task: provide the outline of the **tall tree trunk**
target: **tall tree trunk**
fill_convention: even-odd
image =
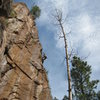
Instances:
[[[69,93],[69,100],[72,100],[72,94],[71,81],[71,77],[69,63],[68,50],[67,40],[65,32],[62,24],[60,20],[59,19],[59,24],[61,28],[63,35],[65,45],[65,49],[66,59],[67,70],[68,80],[68,87],[69,91],[68,89]]]

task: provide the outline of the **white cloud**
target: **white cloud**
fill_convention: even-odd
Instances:
[[[42,0],[44,1],[38,0],[39,3],[38,3],[40,7],[42,12],[39,20],[38,21],[40,26],[45,26],[46,29],[50,31],[52,29],[55,34],[56,46],[58,49],[62,49],[62,53],[63,51],[64,43],[63,39],[59,39],[58,32],[59,34],[59,29],[57,32],[56,30],[56,26],[53,25],[52,14],[55,8],[58,8],[62,10],[65,17],[68,13],[69,15],[68,20],[68,24],[67,21],[64,25],[65,31],[68,32],[71,30],[71,34],[68,38],[68,44],[70,47],[70,40],[72,44],[73,49],[74,48],[78,48],[78,49],[80,52],[80,56],[87,56],[89,52],[90,53],[91,53],[87,60],[89,64],[93,66],[92,68],[93,70],[93,74],[98,73],[100,73],[100,67],[99,69],[100,61],[100,42],[100,15],[91,15],[88,11],[88,9],[85,9],[85,6],[90,3],[86,0],[83,2],[80,0],[50,0]],[[69,5],[70,7],[70,11],[72,7],[72,12],[67,11],[69,10]],[[70,13],[73,13],[73,16],[70,16]],[[79,10],[80,8],[82,9],[82,12],[80,12],[81,10]],[[99,78],[99,75],[96,76]],[[94,11],[96,10],[98,9],[94,9]],[[70,29],[69,27],[70,25]],[[93,76],[95,76],[94,74]]]
[[[89,43],[90,40],[92,35],[94,34],[95,30],[95,25],[93,24],[91,19],[89,15],[87,14],[80,14],[80,15],[70,19],[73,21],[70,23],[70,25],[72,29],[67,29],[69,28],[68,25],[69,24],[65,24],[63,25],[66,33],[67,33],[71,30],[71,37],[66,36],[68,39],[68,43],[69,41],[73,42],[73,44],[74,46],[78,44],[78,42],[83,41],[85,46],[86,47],[90,47],[88,48],[90,51],[91,47],[91,43]],[[62,49],[63,46],[64,48],[64,44],[63,39],[59,39],[59,37],[57,35],[59,34],[55,35],[55,39],[57,40],[57,47],[61,49]]]
[[[89,52],[90,53],[89,57],[86,59],[88,63],[88,64],[92,66],[92,70],[93,74],[92,75],[92,79],[100,79],[99,77],[100,69],[100,27],[99,29],[100,25],[100,20],[99,16],[97,17],[92,16],[87,13],[82,13],[77,16],[73,16],[75,17],[69,18],[72,20],[68,22],[72,22],[70,24],[72,33],[71,34],[69,38],[68,36],[68,45],[70,45],[69,42],[70,40],[73,46],[71,47],[76,48],[80,48],[77,50],[81,53],[79,54],[81,57],[85,57],[88,56]],[[55,37],[55,38],[57,41],[56,47],[63,50],[62,48],[64,48],[64,43],[63,39],[59,39],[56,34]],[[64,25],[66,31],[67,29],[68,31],[68,26],[66,25]]]
[[[80,17],[78,18],[79,20],[79,29],[78,27],[79,33],[80,33],[84,36],[86,37],[90,37],[88,36],[94,32],[94,28],[95,28],[93,24],[92,23],[90,16],[87,14],[82,14],[78,16]]]
[[[43,0],[43,2],[40,1],[42,0],[38,0],[38,2],[37,2],[40,7],[42,12],[41,11],[41,15],[38,21],[40,23],[42,24],[40,25],[48,25],[46,24],[54,26],[53,25],[54,20],[51,19],[53,18],[52,14],[54,14],[55,9],[60,9],[63,13],[65,16],[67,12],[68,14],[68,7],[67,3],[68,5],[68,0],[49,0],[51,1],[47,0]]]
[[[100,43],[100,23],[98,23],[100,20],[99,16],[92,16],[86,13],[84,13],[82,14],[77,17],[77,16],[73,18],[70,18],[73,20],[71,24],[72,32],[71,38],[73,42],[73,47],[77,47],[76,48],[78,47],[80,52],[80,56],[84,56],[84,57],[88,55],[90,52],[90,56],[86,59],[91,66],[92,64],[92,69],[93,73],[92,77],[94,78],[95,76],[95,72],[96,73],[100,73],[100,67],[99,69],[100,61],[100,45],[99,47]],[[99,78],[100,80],[99,75],[100,74],[96,75],[97,78],[98,76],[98,80]]]
[[[56,43],[56,47],[59,48],[63,48],[64,46],[64,39],[63,38],[59,38],[59,35],[57,34],[55,34],[55,38],[57,42]]]

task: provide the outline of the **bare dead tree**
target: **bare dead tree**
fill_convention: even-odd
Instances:
[[[63,35],[59,37],[64,39],[65,48],[66,62],[67,71],[68,79],[68,90],[69,96],[69,100],[72,100],[72,94],[71,81],[71,76],[70,72],[69,59],[68,50],[68,46],[66,34],[64,29],[62,15],[63,17],[62,12],[63,11],[61,11],[57,9],[56,8],[55,13],[53,16],[55,18],[56,24],[57,25],[59,26],[62,34]]]

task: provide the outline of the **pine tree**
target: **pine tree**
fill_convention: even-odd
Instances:
[[[100,100],[100,91],[98,91],[97,94],[97,100]]]
[[[78,100],[95,100],[96,94],[95,90],[93,90],[97,88],[97,83],[98,85],[99,80],[94,80],[90,81],[91,70],[91,66],[87,64],[87,62],[82,60],[78,57],[74,56],[72,62],[71,60],[72,64],[71,75],[74,89],[75,95],[77,99]]]
[[[68,96],[67,98],[66,94],[62,100],[68,100]]]
[[[53,100],[58,100],[55,96]]]

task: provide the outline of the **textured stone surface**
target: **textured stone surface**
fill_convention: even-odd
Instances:
[[[41,45],[39,41],[38,34],[33,17],[29,14],[29,10],[27,8],[25,4],[21,3],[15,3],[17,4],[13,4],[14,13],[15,11],[16,13],[16,17],[10,17],[4,20],[7,20],[7,25],[4,30],[0,32],[0,34],[2,37],[2,43],[0,39],[0,43],[1,45],[0,48],[0,100],[52,100],[49,87],[45,69],[43,68],[42,61],[42,49]]]

